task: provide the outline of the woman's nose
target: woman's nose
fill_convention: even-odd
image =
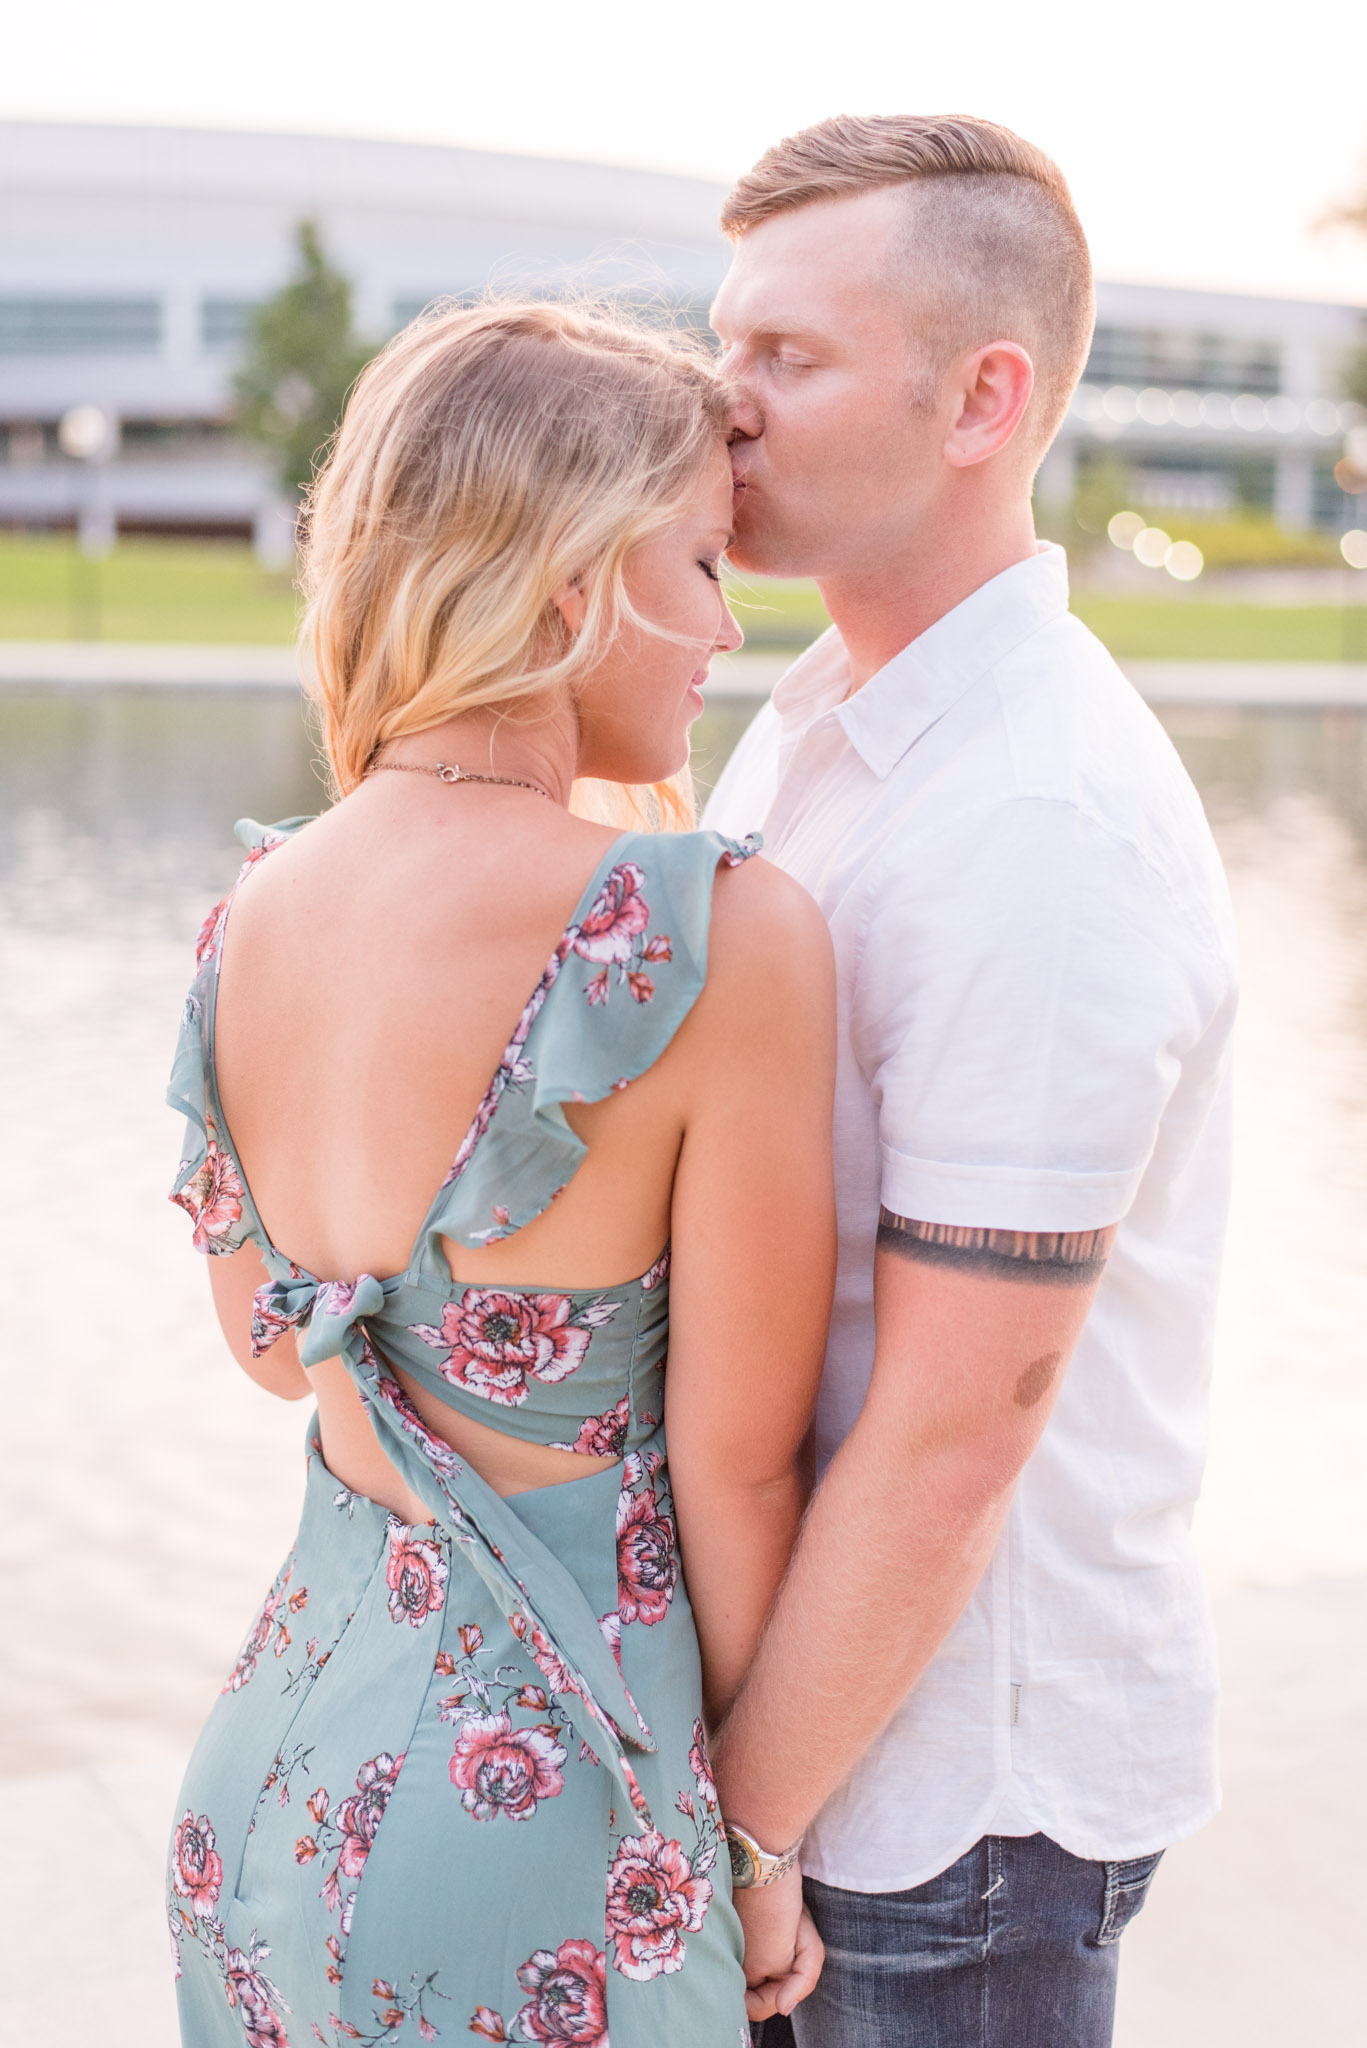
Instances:
[[[714,645],[717,652],[735,652],[744,644],[744,635],[728,604],[723,600],[723,618],[721,627]]]

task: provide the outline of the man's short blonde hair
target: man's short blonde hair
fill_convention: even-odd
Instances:
[[[896,279],[917,289],[918,399],[928,403],[956,356],[994,340],[1014,340],[1029,352],[1036,370],[1035,390],[1022,428],[1025,443],[1038,461],[1057,431],[1087,357],[1095,314],[1089,249],[1062,172],[1044,152],[1000,125],[968,116],[836,116],[778,142],[739,180],[722,210],[722,229],[734,241],[776,215],[815,203],[849,198],[871,190],[906,186],[913,200],[892,260]]]

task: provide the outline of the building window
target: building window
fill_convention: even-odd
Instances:
[[[207,297],[200,304],[200,345],[205,352],[237,352],[248,342],[252,319],[259,307],[259,301],[243,298]]]
[[[1334,467],[1327,459],[1315,464],[1312,486],[1311,518],[1314,525],[1337,533],[1355,526],[1367,525],[1367,493],[1353,497],[1343,492],[1334,474]]]
[[[0,356],[156,354],[161,346],[161,304],[153,297],[2,295],[0,299]]]
[[[1100,384],[1239,393],[1276,394],[1281,388],[1280,352],[1277,344],[1226,334],[1196,334],[1098,325],[1085,374],[1086,381]]]

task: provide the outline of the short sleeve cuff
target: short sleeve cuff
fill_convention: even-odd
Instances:
[[[883,1145],[880,1201],[889,1211],[915,1220],[969,1228],[1062,1232],[1104,1229],[1119,1222],[1130,1208],[1143,1174],[1143,1164],[1127,1171],[1090,1173],[1051,1169],[956,1165],[913,1157]]]

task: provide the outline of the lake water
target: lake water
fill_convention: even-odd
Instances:
[[[0,1525],[0,1627],[12,1658],[0,1767],[11,1772],[160,1756],[193,1736],[295,1523],[307,1409],[269,1402],[230,1362],[213,1325],[202,1266],[166,1197],[180,1132],[160,1103],[198,922],[236,872],[231,820],[316,810],[322,793],[298,707],[283,691],[109,690],[0,693],[0,1322],[9,1454]],[[1359,714],[1190,709],[1163,714],[1208,806],[1229,870],[1241,926],[1246,990],[1239,1068],[1238,1187],[1219,1343],[1214,1449],[1199,1535],[1215,1587],[1284,1586],[1367,1573],[1367,1526],[1359,1506],[1367,1437],[1367,721]],[[710,708],[695,737],[703,779],[716,772],[754,706],[731,699]]]

